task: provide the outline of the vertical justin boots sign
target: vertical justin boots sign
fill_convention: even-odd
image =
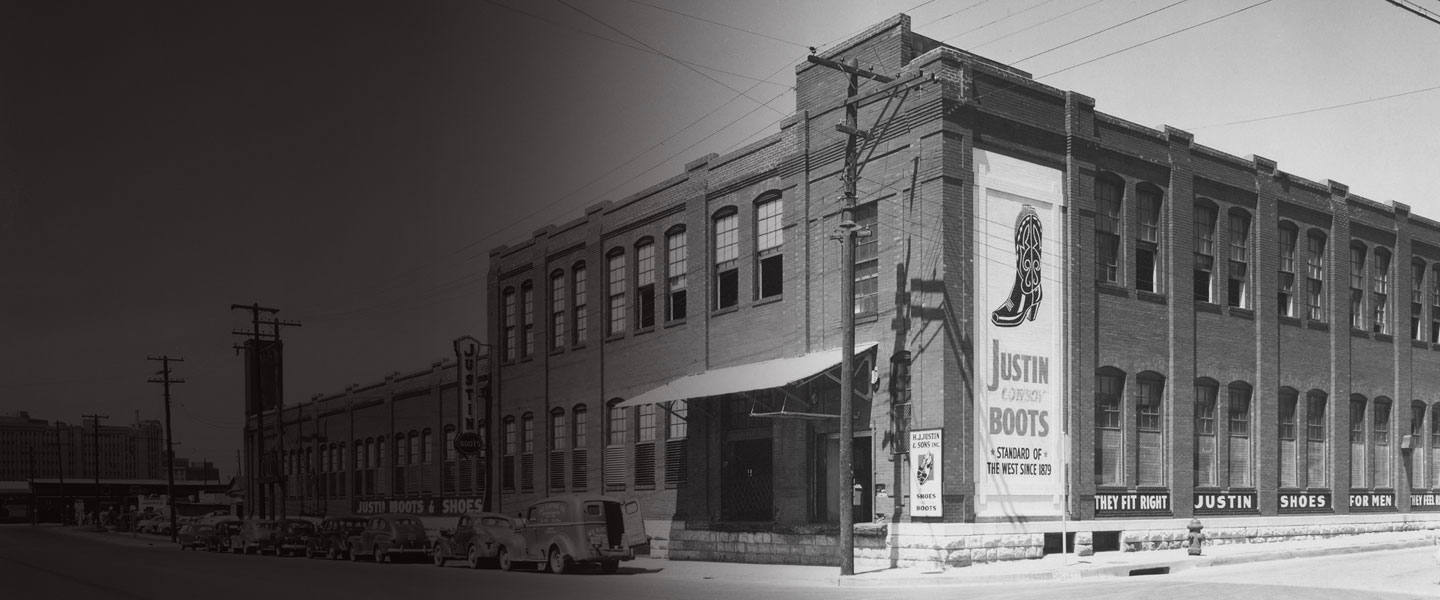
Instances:
[[[976,481],[975,506],[977,517],[1001,518],[1059,516],[1063,502],[1062,457],[1062,406],[1064,390],[1064,324],[1066,247],[1063,232],[1062,173],[1058,170],[979,149],[974,151],[975,186],[974,197],[973,265],[975,444],[973,455]]]

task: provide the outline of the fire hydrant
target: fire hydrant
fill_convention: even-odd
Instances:
[[[1187,536],[1188,548],[1188,554],[1192,556],[1197,556],[1201,555],[1203,542],[1206,536],[1202,531],[1204,527],[1197,518],[1192,518],[1187,527],[1189,532]]]

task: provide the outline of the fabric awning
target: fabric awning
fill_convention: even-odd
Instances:
[[[795,357],[778,359],[708,370],[701,373],[682,377],[621,402],[618,407],[628,407],[736,393],[779,387],[801,382],[840,364],[842,349],[836,348]],[[855,346],[855,354],[859,355],[879,345],[874,341]]]

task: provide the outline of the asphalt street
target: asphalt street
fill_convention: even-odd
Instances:
[[[1194,569],[1175,574],[1068,581],[1026,581],[1009,584],[942,586],[836,587],[833,568],[697,563],[644,559],[626,563],[618,574],[606,575],[596,571],[562,576],[530,571],[471,570],[455,563],[440,569],[428,563],[380,564],[181,551],[159,537],[65,531],[54,527],[0,526],[0,599],[96,598],[193,599],[365,598],[460,597],[563,599],[618,598],[642,600],[654,599],[789,598],[816,600],[977,597],[991,599],[1120,598],[1181,600],[1312,599],[1391,599],[1440,597],[1440,570],[1431,547]]]

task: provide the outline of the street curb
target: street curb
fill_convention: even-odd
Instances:
[[[980,585],[1026,581],[1068,580],[1103,577],[1126,577],[1137,571],[1156,571],[1173,574],[1191,569],[1270,561],[1406,549],[1433,545],[1434,541],[1428,538],[1340,547],[1263,551],[1225,556],[1203,557],[1186,557],[1174,559],[1045,571],[984,574],[947,573],[896,578],[867,578],[863,575],[846,577],[838,576],[830,580],[837,587],[920,587]]]

